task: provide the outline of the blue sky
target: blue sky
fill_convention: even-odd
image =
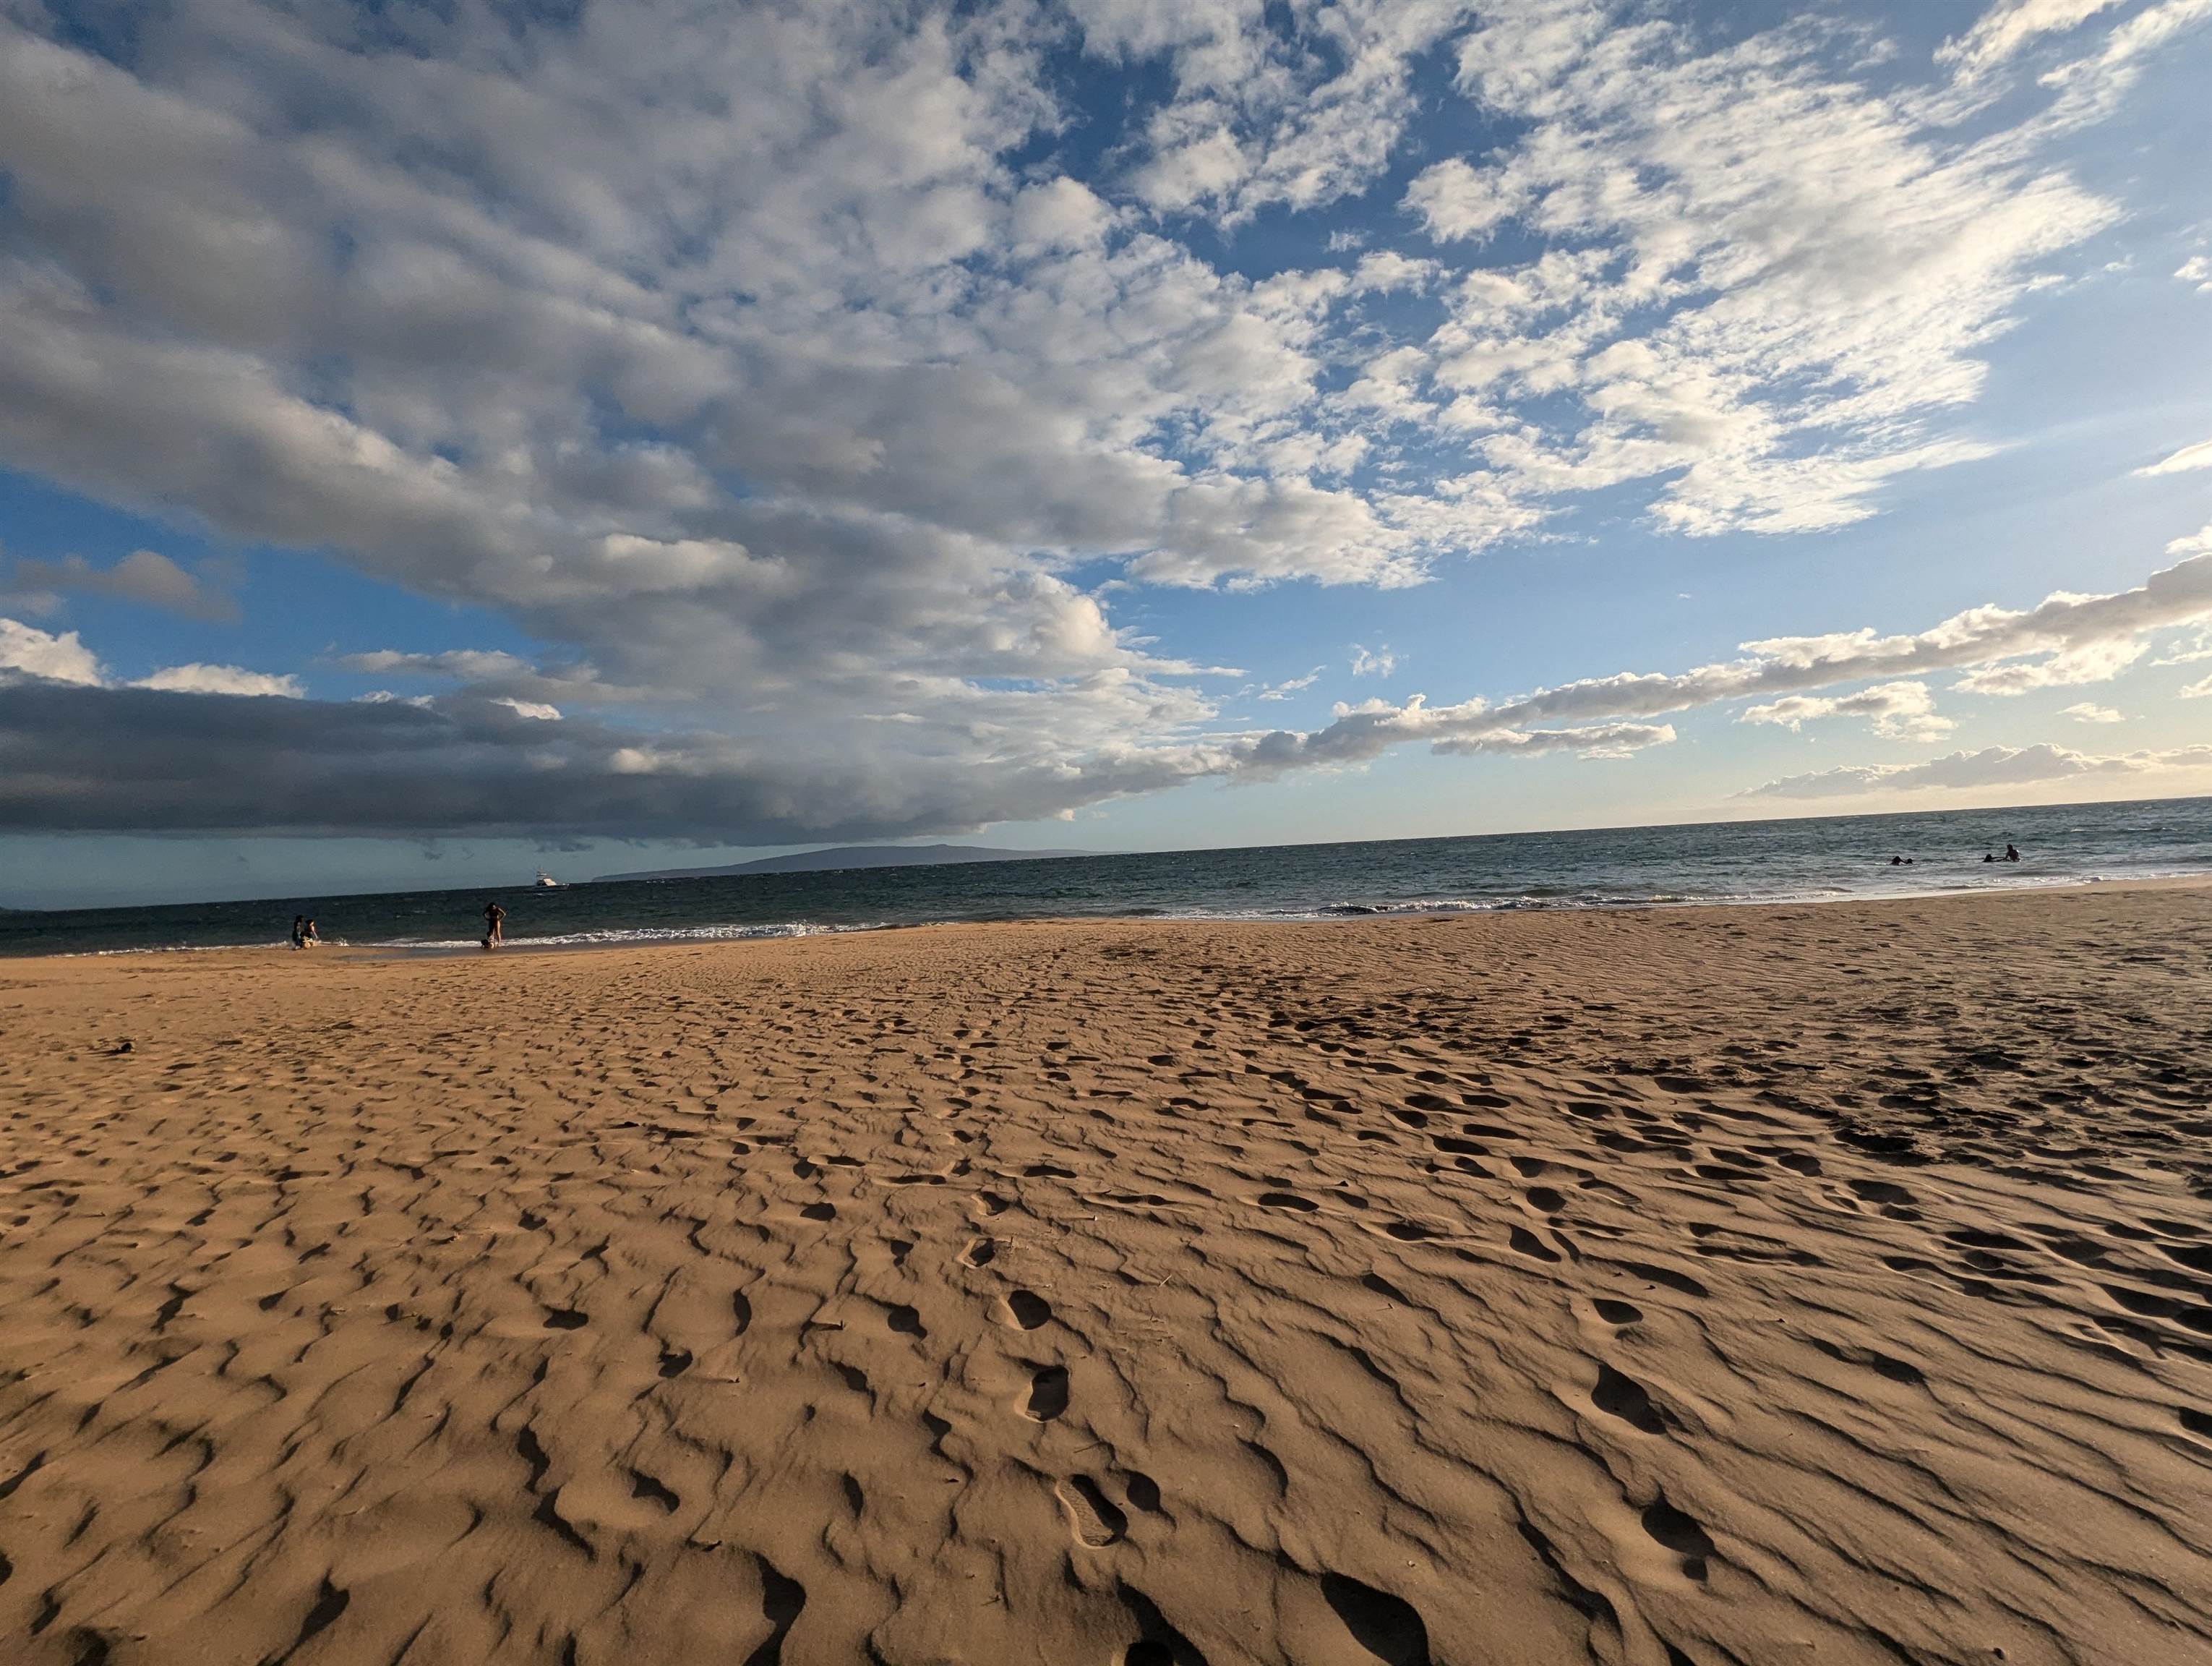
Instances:
[[[1599,4],[1571,0],[1098,0],[908,8],[284,4],[0,4],[0,905],[143,901],[568,876],[854,839],[947,837],[1106,850],[2212,792],[2212,0],[2002,0],[1975,5]]]

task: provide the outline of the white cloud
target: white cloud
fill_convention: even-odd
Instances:
[[[0,684],[17,678],[84,688],[109,687],[107,674],[100,660],[83,645],[76,631],[52,635],[9,618],[0,617]],[[191,663],[160,669],[129,686],[173,692],[304,697],[296,677],[270,675],[224,666]]]
[[[1391,250],[1376,250],[1364,254],[1353,269],[1351,287],[1358,293],[1393,293],[1402,290],[1419,291],[1427,288],[1441,269],[1437,262],[1407,257]]]
[[[2152,633],[2212,617],[2212,552],[2190,556],[2132,589],[2099,595],[2058,593],[2028,611],[1987,605],[1966,611],[1917,634],[1883,636],[1870,629],[1765,639],[1742,644],[1745,658],[1702,666],[1680,673],[1622,673],[1539,690],[1499,708],[1514,722],[1664,714],[1727,700],[1810,692],[1877,677],[1915,677],[1954,667],[1994,667],[2029,656],[2042,656],[2024,670],[2048,683],[2088,680],[2085,672],[2132,660]]]
[[[348,670],[374,674],[400,672],[477,682],[492,681],[530,673],[533,668],[524,660],[502,651],[475,650],[451,650],[432,654],[404,653],[393,650],[376,650],[342,655],[338,663]]]
[[[1044,183],[1024,187],[1013,198],[1011,228],[1018,254],[1094,247],[1103,242],[1114,222],[1114,211],[1085,185],[1062,175]]]
[[[1805,799],[1942,789],[1962,792],[2020,787],[2088,777],[2124,777],[2212,770],[2212,745],[2113,755],[2093,755],[2045,743],[2021,748],[1996,746],[1912,764],[1847,766],[1779,779],[1759,785],[1738,796]]]
[[[1263,687],[1256,696],[1262,701],[1280,701],[1287,699],[1291,694],[1311,688],[1319,679],[1325,667],[1315,666],[1306,674]]]
[[[1776,702],[1749,707],[1740,714],[1739,722],[1778,725],[1796,732],[1805,721],[1834,716],[1857,716],[1870,719],[1875,733],[1887,739],[1923,740],[1941,738],[1956,727],[1953,721],[1937,714],[1927,684],[1916,681],[1900,681],[1881,684],[1841,696],[1788,696]]]
[[[2047,687],[2071,686],[2111,681],[2144,654],[2147,644],[2140,640],[2113,639],[2087,643],[2030,663],[2008,663],[1977,669],[1960,678],[1954,686],[1962,692],[2010,696]]]
[[[674,753],[659,748],[624,746],[615,750],[610,756],[610,769],[617,775],[649,775],[678,769],[680,761]]]
[[[1429,236],[1444,243],[1486,237],[1517,212],[1526,200],[1526,193],[1497,170],[1479,170],[1463,158],[1453,157],[1430,166],[1410,183],[1403,200],[1407,209],[1419,217]]]
[[[2077,721],[2088,724],[2106,725],[2122,722],[2125,720],[2121,713],[2112,708],[2084,702],[2063,708],[2061,714],[2073,718]]]
[[[1527,427],[1482,442],[1484,462],[1522,491],[1555,496],[1645,483],[1659,525],[1691,534],[1820,530],[1865,518],[1899,477],[1987,455],[1985,442],[1942,429],[1941,418],[1978,394],[1984,347],[2037,281],[2041,264],[2111,222],[2113,207],[2032,161],[2025,146],[1966,143],[1928,123],[1928,106],[1827,76],[1808,35],[1775,33],[1706,53],[1678,26],[1655,22],[1608,31],[1598,9],[1532,4],[1497,6],[1460,45],[1460,86],[1494,116],[1529,130],[1482,162],[1448,157],[1417,177],[1406,202],[1435,238],[1472,239],[1512,222],[1543,250],[1534,260],[1471,272],[1432,348],[1439,384],[1516,406]]]
[[[193,662],[160,669],[129,685],[136,688],[191,694],[304,698],[304,691],[295,676],[263,673],[233,666]]]
[[[1474,9],[1472,0],[1359,0],[1303,8],[1295,33],[1274,29],[1255,0],[1072,0],[1088,51],[1121,58],[1167,58],[1175,92],[1143,122],[1140,160],[1129,181],[1142,201],[1164,214],[1204,213],[1225,228],[1237,227],[1272,204],[1304,210],[1329,204],[1364,187],[1385,169],[1417,105],[1411,84],[1416,60],[1459,26]]]
[[[520,718],[538,721],[561,721],[563,715],[557,708],[549,703],[524,701],[508,697],[496,697],[491,703],[507,708]]]
[[[1416,694],[1401,707],[1380,701],[1337,707],[1332,722],[1319,730],[1228,737],[1154,757],[1153,768],[1174,768],[1187,777],[1208,775],[1263,780],[1298,769],[1356,768],[1401,745],[1421,744],[1440,755],[1534,755],[1565,751],[1593,758],[1617,758],[1675,740],[1673,727],[1632,722],[1590,723],[1564,728],[1543,728],[1509,720],[1481,698],[1437,708]]]
[[[2174,277],[2194,286],[2198,293],[2212,294],[2212,257],[2199,254],[2188,258],[2172,274]]]
[[[2192,684],[2185,685],[2177,691],[2179,697],[2185,699],[2212,696],[2212,677],[2208,677]]]
[[[1355,644],[1350,666],[1351,673],[1356,677],[1376,676],[1387,677],[1395,673],[1399,663],[1399,657],[1386,646],[1371,651],[1364,646]]]
[[[2019,53],[2039,36],[2072,30],[2095,15],[2119,3],[2121,0],[1997,0],[1964,35],[1946,41],[1936,52],[1937,61],[1952,64],[1961,79],[1972,79]]]
[[[0,684],[15,676],[76,685],[100,685],[105,673],[97,658],[82,645],[76,631],[52,635],[10,618],[0,617]]]
[[[80,555],[68,554],[57,562],[18,560],[9,575],[10,586],[20,590],[101,594],[199,619],[233,620],[239,617],[235,600],[155,550],[142,549],[130,553],[108,569],[95,568]]]
[[[2137,476],[2152,477],[2212,467],[2212,439],[2183,447],[2159,461],[2134,471]]]
[[[2150,663],[2159,667],[2196,663],[2212,659],[2212,625],[2198,629],[2173,646],[2167,652]]]
[[[518,702],[550,711],[562,701],[595,705],[635,703],[653,698],[653,689],[610,684],[589,664],[541,666],[503,650],[456,649],[433,653],[411,653],[385,649],[340,654],[335,662],[345,670],[372,674],[413,676],[460,684],[473,692],[510,703]]]
[[[2164,0],[2138,11],[2110,32],[2101,48],[2045,75],[2044,83],[2064,89],[2069,96],[2060,109],[2075,120],[2095,119],[2117,106],[2146,66],[2145,60],[2173,40],[2212,19],[2212,0]]]

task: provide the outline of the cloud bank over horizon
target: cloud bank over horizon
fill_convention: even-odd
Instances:
[[[2132,207],[2069,149],[2212,11],[2191,0],[2003,0],[1908,52],[1849,11],[1722,34],[1652,8],[1555,0],[1212,0],[714,9],[600,0],[543,16],[483,0],[428,9],[186,0],[163,8],[0,1],[0,461],[24,475],[251,550],[295,553],[501,632],[429,647],[342,611],[283,651],[178,653],[137,674],[70,610],[97,602],[270,635],[234,569],[161,553],[20,556],[0,569],[0,830],[545,834],[777,842],[926,836],[1055,817],[1187,785],[1358,768],[1404,745],[1448,755],[1617,760],[1678,741],[1672,718],[1709,709],[1776,741],[1849,734],[1878,748],[1943,743],[1973,703],[2111,683],[2212,616],[2212,532],[2092,567],[2102,593],[2002,597],[1903,635],[1821,621],[1680,672],[1627,671],[1492,694],[1369,631],[1328,669],[1394,692],[1270,729],[1237,702],[1304,696],[1324,672],[1245,671],[1243,647],[1152,624],[1281,592],[1416,592],[1487,553],[1569,536],[1591,505],[1662,541],[1834,535],[2003,446],[1981,416],[1995,348],[2050,291],[2084,282]],[[1847,765],[1818,778],[1887,793],[1935,763]],[[2206,447],[2188,443],[2130,472],[2185,488]],[[2133,772],[2193,771],[2205,761],[2169,746]],[[1462,682],[1436,702],[1401,691],[1413,674]],[[318,692],[340,676],[388,682],[352,699]]]
[[[1887,739],[1934,739],[1950,732],[1925,680],[1892,680],[1836,696],[1812,692],[1899,672],[1956,672],[1953,691],[1983,696],[2111,679],[2166,633],[2212,620],[2212,551],[2190,554],[2131,590],[2100,595],[2059,593],[2033,609],[1975,608],[1908,636],[1858,631],[1746,642],[1741,658],[1673,673],[1620,673],[1490,701],[1339,703],[1328,725],[1099,746],[1086,757],[940,769],[936,759],[792,763],[710,732],[669,732],[642,743],[635,732],[491,689],[570,687],[507,655],[355,655],[362,670],[431,669],[471,682],[447,696],[308,702],[292,678],[186,664],[118,686],[77,639],[0,621],[0,830],[514,832],[626,837],[644,827],[669,836],[763,844],[927,834],[1068,815],[1085,806],[1204,780],[1249,781],[1362,765],[1401,745],[1425,745],[1438,755],[1624,757],[1676,740],[1673,726],[1643,720],[1735,703],[1739,721],[1790,727],[1834,715],[1863,717]],[[2200,769],[2212,751],[2195,746],[2100,761],[2047,745],[1957,755],[1921,765],[1852,765],[1748,788],[1746,798],[1784,798]]]

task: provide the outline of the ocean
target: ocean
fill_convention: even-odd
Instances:
[[[2175,800],[1069,857],[954,865],[526,887],[270,898],[266,901],[0,914],[0,955],[123,952],[284,944],[294,913],[313,915],[325,942],[426,952],[475,947],[487,900],[506,907],[508,942],[541,946],[734,939],[929,923],[1071,916],[1294,921],[1404,914],[1803,902],[1983,891],[2212,873],[2212,797]],[[2011,842],[2023,854],[2019,864],[1981,861]]]

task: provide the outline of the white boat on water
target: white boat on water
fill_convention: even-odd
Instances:
[[[543,869],[538,871],[533,888],[547,889],[562,887],[562,882],[556,879]]]

